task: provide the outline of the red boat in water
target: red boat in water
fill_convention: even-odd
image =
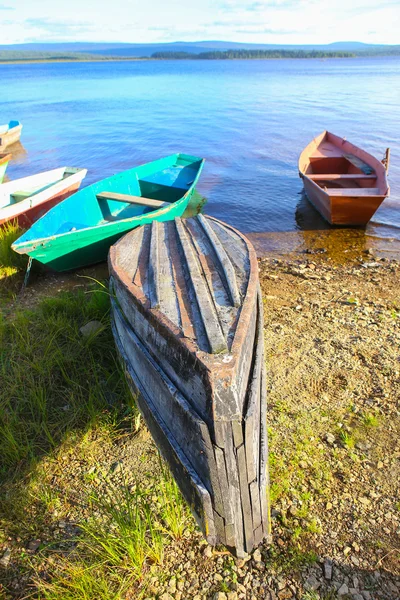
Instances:
[[[387,180],[387,171],[389,159],[389,150],[386,151],[386,159],[382,162],[350,142],[327,131],[325,131],[310,142],[300,155],[298,166],[300,176],[303,180],[305,192],[309,200],[325,219],[333,225],[365,226],[372,217],[383,201],[389,194],[389,188]]]

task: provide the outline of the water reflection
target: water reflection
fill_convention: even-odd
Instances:
[[[300,198],[295,209],[295,220],[297,229],[304,230],[320,230],[329,229],[331,227],[314,207],[308,200],[303,188],[303,190],[299,193]]]
[[[12,155],[12,161],[17,164],[22,164],[27,161],[28,153],[26,149],[20,141],[18,141],[7,148],[7,151],[11,153]]]

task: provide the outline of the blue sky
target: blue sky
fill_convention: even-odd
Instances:
[[[128,42],[132,43],[213,40],[217,39],[243,42],[288,44],[325,43],[337,41],[360,41],[372,43],[400,44],[400,0],[251,0],[247,2],[234,0],[45,0],[0,0],[0,16],[1,44],[30,42],[85,41]]]

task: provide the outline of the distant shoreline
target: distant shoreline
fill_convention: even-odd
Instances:
[[[123,62],[152,60],[156,60],[146,57],[142,58],[138,57],[115,57],[97,58],[92,58],[45,58],[41,59],[37,58],[31,58],[11,59],[5,60],[0,58],[0,64],[24,64],[47,63],[73,63],[96,62]]]
[[[71,58],[59,59],[60,58],[48,59],[14,59],[6,60],[0,59],[0,65],[25,64],[68,63],[88,63],[97,62],[101,63],[114,62],[146,62],[150,61],[154,62],[177,61],[181,61],[185,59],[173,58],[165,58],[145,57],[141,58],[135,57],[113,57],[111,58],[75,59]],[[189,60],[186,62],[221,62],[242,61],[251,62],[257,60],[267,61],[278,60],[320,60],[326,60],[350,58],[359,58],[358,56],[344,57],[338,57],[333,57],[320,58],[318,57],[312,58],[304,58],[281,57],[250,59],[243,58],[225,59],[207,59],[196,61]]]

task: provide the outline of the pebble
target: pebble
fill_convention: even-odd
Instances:
[[[323,562],[324,575],[327,580],[331,580],[332,578],[332,561],[328,558]]]
[[[8,567],[11,557],[11,549],[7,548],[6,548],[1,559],[0,560],[0,565],[6,568]]]
[[[223,592],[216,592],[213,597],[213,600],[227,600],[227,597],[225,593]]]
[[[39,547],[41,543],[41,540],[37,539],[35,540],[33,540],[28,543],[27,550],[31,553],[35,553]]]
[[[315,575],[310,575],[307,579],[304,585],[305,589],[309,591],[316,591],[321,586],[321,582],[317,579]]]
[[[212,558],[213,554],[212,546],[208,545],[204,548],[203,555],[207,558]]]
[[[325,434],[325,438],[326,442],[330,445],[332,445],[334,444],[336,439],[334,435],[331,433],[327,433]]]
[[[262,561],[262,556],[260,550],[258,548],[254,551],[253,556],[253,560],[258,563]]]
[[[349,590],[347,585],[344,582],[340,587],[337,592],[338,596],[340,596],[348,594]]]

